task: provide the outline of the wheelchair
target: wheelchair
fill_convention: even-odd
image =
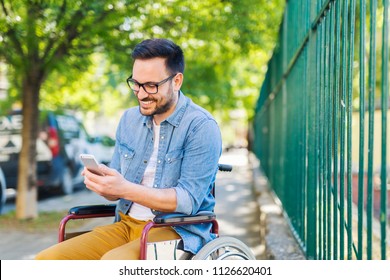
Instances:
[[[219,228],[215,213],[203,211],[191,216],[179,213],[164,213],[156,216],[153,220],[146,224],[141,235],[140,242],[140,260],[157,259],[202,260],[256,260],[256,259],[250,248],[245,245],[242,241],[233,237],[225,236],[219,236]],[[180,239],[176,240],[161,241],[152,243],[148,241],[148,233],[152,228],[163,227],[168,227],[192,224],[198,224],[202,223],[212,223],[211,231],[218,237],[204,245],[196,255],[183,251],[177,249]],[[68,221],[72,220],[111,217],[115,217],[116,204],[107,204],[105,205],[99,205],[79,206],[71,208],[66,216],[60,222],[58,237],[58,242],[60,242],[86,232],[66,232],[66,225]],[[219,171],[228,172],[232,171],[232,165],[218,164]],[[212,189],[212,193],[215,198],[215,183]]]

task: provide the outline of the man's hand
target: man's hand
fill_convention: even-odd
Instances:
[[[85,176],[84,182],[87,188],[104,197],[109,200],[116,200],[120,198],[126,199],[150,208],[153,209],[166,212],[172,212],[176,210],[177,202],[176,191],[172,188],[159,189],[147,187],[127,181],[117,170],[110,168],[100,163],[99,169],[105,176],[98,175],[91,172],[84,168],[82,175]]]
[[[85,167],[81,175],[85,176],[84,182],[87,188],[104,197],[109,200],[113,201],[119,199],[123,194],[126,188],[127,182],[119,172],[114,169],[112,169],[103,164],[99,164],[99,170],[105,175],[103,176],[97,175],[91,172]]]

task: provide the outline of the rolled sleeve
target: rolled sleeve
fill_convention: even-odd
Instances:
[[[180,187],[175,187],[174,190],[176,191],[177,199],[177,206],[175,212],[184,213],[184,214],[191,215],[192,213],[192,202],[188,192]]]

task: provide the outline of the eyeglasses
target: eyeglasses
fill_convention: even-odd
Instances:
[[[132,75],[127,79],[127,83],[131,90],[137,95],[141,87],[143,88],[146,93],[151,94],[157,94],[158,92],[158,87],[175,77],[178,74],[176,73],[161,81],[156,83],[152,82],[142,83],[137,82],[136,80],[132,79]]]

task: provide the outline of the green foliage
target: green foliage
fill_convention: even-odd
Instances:
[[[18,169],[18,195],[17,200],[18,218],[34,217],[38,214],[27,210],[26,205],[34,205],[33,196],[22,195],[28,192],[36,192],[34,181],[36,162],[35,140],[37,136],[38,109],[69,109],[94,112],[98,115],[108,115],[135,104],[136,100],[126,87],[125,81],[132,71],[130,55],[134,46],[145,38],[162,37],[171,39],[181,46],[186,56],[187,66],[183,90],[197,102],[216,114],[219,121],[231,118],[230,110],[234,109],[236,121],[239,115],[244,123],[249,114],[242,114],[243,110],[252,111],[253,101],[263,75],[261,65],[265,63],[272,48],[283,8],[280,1],[254,0],[207,0],[203,1],[183,0],[114,0],[109,2],[98,0],[0,0],[0,60],[8,66],[7,75],[10,86],[7,100],[0,105],[0,109],[9,108],[11,103],[16,102],[22,105],[24,120],[22,135],[23,140],[19,164],[31,166],[29,172],[23,167]],[[25,202],[22,197],[29,197]]]
[[[1,0],[0,17],[0,59],[5,60],[9,67],[8,75],[10,84],[9,97],[1,106],[5,107],[19,99],[24,75],[31,66],[42,72],[41,109],[54,109],[60,107],[99,112],[104,105],[104,113],[116,112],[118,109],[136,104],[124,81],[131,73],[131,51],[135,44],[146,38],[163,37],[171,39],[183,47],[186,57],[186,70],[183,91],[199,103],[212,111],[227,111],[231,109],[243,108],[251,113],[264,73],[262,67],[267,61],[274,46],[275,37],[281,17],[284,1],[246,0],[218,0],[196,1],[163,0],[133,1],[120,0],[111,2],[90,0],[78,1],[53,1]]]

